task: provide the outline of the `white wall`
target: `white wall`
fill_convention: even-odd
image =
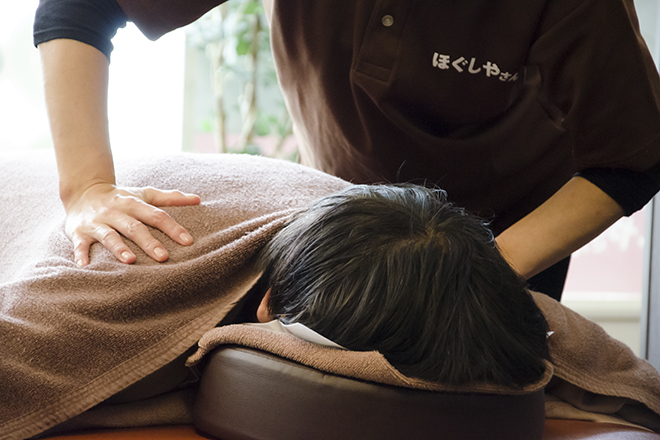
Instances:
[[[0,0],[0,152],[33,148],[49,148],[51,144],[46,113],[43,103],[41,72],[38,52],[32,45],[32,25],[34,12],[39,0],[24,0],[18,1]]]
[[[184,53],[185,35],[181,32],[175,32],[154,43],[147,40],[131,24],[120,31],[114,41],[116,50],[112,57],[109,112],[111,124],[111,137],[116,155],[181,151]],[[41,67],[38,50],[32,45],[32,23],[38,0],[0,0],[0,152],[40,148],[52,148],[43,97]]]
[[[115,47],[111,60],[109,99],[109,116],[113,151],[116,156],[141,154],[140,155],[181,152],[183,107],[185,34],[179,30],[171,33],[154,42],[149,41],[130,23],[127,28],[121,29],[113,40]]]

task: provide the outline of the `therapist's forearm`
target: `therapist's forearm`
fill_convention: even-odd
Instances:
[[[46,102],[57,159],[60,182],[60,195],[66,208],[78,198],[86,189],[97,183],[115,183],[114,169],[109,140],[107,113],[107,95],[109,62],[105,55],[93,47],[77,41],[65,39],[57,39],[39,45],[43,65]]]
[[[560,261],[589,242],[623,216],[624,211],[614,200],[592,183],[582,177],[574,177],[542,205],[499,235],[496,240],[504,256],[515,270],[525,278],[529,278]]]
[[[136,261],[136,255],[123,240],[122,236],[131,240],[153,259],[160,262],[167,260],[169,255],[162,243],[151,234],[148,226],[157,228],[181,245],[192,245],[193,239],[183,227],[157,206],[179,206],[200,204],[199,196],[178,191],[165,191],[153,188],[117,188],[108,131],[107,106],[109,63],[104,54],[91,46],[73,40],[59,39],[39,45],[43,61],[46,97],[60,179],[60,196],[67,213],[65,230],[74,247],[74,261],[81,267],[88,265],[91,244],[99,242],[120,261],[131,264]]]

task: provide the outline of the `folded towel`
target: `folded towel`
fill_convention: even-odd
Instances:
[[[543,294],[531,292],[548,321],[552,334],[548,340],[552,361],[541,380],[518,391],[486,384],[472,384],[460,388],[406,377],[393,368],[379,352],[357,352],[338,349],[311,343],[285,333],[276,333],[268,329],[246,325],[233,325],[216,328],[205,334],[199,342],[199,350],[188,359],[187,365],[195,365],[209,352],[221,345],[241,345],[262,350],[325,372],[362,380],[404,387],[438,391],[507,394],[520,394],[532,392],[545,386],[553,416],[560,418],[598,419],[593,414],[607,415],[603,420],[613,422],[619,419],[660,432],[660,375],[650,363],[637,357],[627,346],[612,338],[598,325],[590,321]],[[567,406],[558,406],[558,401],[568,404],[574,409],[567,412]]]
[[[287,333],[274,332],[268,328],[249,325],[236,324],[216,328],[208,332],[200,339],[198,351],[188,359],[187,365],[193,366],[200,362],[206,354],[221,345],[241,345],[266,351],[310,367],[325,372],[366,381],[403,387],[446,392],[467,392],[512,395],[528,394],[544,387],[552,377],[552,368],[549,362],[542,380],[521,389],[515,389],[484,383],[478,383],[461,386],[453,386],[404,376],[397,370],[377,351],[362,352],[340,349],[309,342]]]

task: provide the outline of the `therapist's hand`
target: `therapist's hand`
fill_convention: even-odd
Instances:
[[[159,229],[180,245],[189,245],[193,243],[193,239],[187,231],[158,206],[173,206],[196,205],[200,203],[200,196],[174,191],[164,191],[149,187],[141,188],[119,188],[112,184],[98,183],[88,188],[75,202],[67,204],[66,232],[74,246],[75,262],[81,267],[89,264],[89,250],[92,243],[99,242],[106,248],[122,263],[134,263],[136,256],[125,243],[122,236],[131,240],[143,249],[146,254],[155,260],[161,262],[167,260],[169,254],[162,244],[150,232],[146,225]]]
[[[107,107],[109,59],[96,48],[75,40],[57,39],[39,45],[43,65],[45,96],[58,166],[60,197],[67,213],[66,232],[74,246],[75,261],[80,267],[89,264],[89,250],[92,243],[99,242],[121,262],[133,263],[137,258],[124,241],[121,235],[137,243],[152,259],[163,262],[168,258],[167,250],[152,235],[146,225],[159,229],[180,245],[191,245],[193,240],[183,227],[157,206],[195,205],[200,203],[200,197],[175,191],[163,191],[152,188],[117,188],[109,139]]]

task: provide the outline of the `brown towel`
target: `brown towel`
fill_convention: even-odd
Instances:
[[[346,186],[344,181],[295,164],[255,157],[234,155],[216,156],[189,155],[119,164],[118,182],[124,185],[177,189],[201,195],[202,206],[167,208],[171,215],[188,229],[197,241],[190,247],[178,246],[160,232],[154,232],[171,253],[167,263],[155,263],[131,244],[139,259],[132,266],[119,263],[100,244],[93,245],[90,266],[81,269],[74,265],[72,247],[63,231],[63,211],[57,196],[57,175],[52,153],[0,157],[0,207],[2,211],[0,269],[0,438],[18,439],[32,436],[83,412],[178,357],[215,326],[258,277],[251,265],[255,254],[294,210],[306,206],[309,202]]]
[[[554,408],[558,400],[568,404],[575,410],[567,411],[566,405],[552,414],[559,418],[574,418],[615,422],[620,419],[660,432],[660,376],[651,364],[639,358],[625,345],[607,335],[602,328],[543,294],[533,292],[534,298],[546,317],[552,334],[549,339],[552,360],[542,380],[519,391],[485,384],[475,384],[465,387],[454,387],[405,377],[396,370],[377,352],[354,352],[313,344],[284,333],[275,333],[267,329],[243,325],[236,325],[214,328],[200,339],[198,351],[188,359],[188,365],[196,365],[208,352],[221,345],[242,345],[263,350],[328,373],[384,384],[437,391],[518,394],[534,391],[548,384],[554,370],[552,382],[546,389]],[[597,418],[594,414],[606,414],[609,418]]]
[[[209,352],[218,346],[228,344],[242,345],[266,351],[321,371],[352,378],[383,384],[434,391],[457,392],[466,392],[513,395],[526,394],[543,388],[547,384],[552,376],[552,368],[549,364],[544,377],[538,382],[521,389],[514,389],[486,384],[475,383],[468,386],[452,386],[404,376],[388,363],[386,359],[378,352],[361,352],[339,349],[308,342],[288,334],[274,332],[268,329],[238,324],[219,327],[208,332],[199,342],[199,350],[188,359],[187,365],[194,366]]]
[[[214,344],[215,326],[258,277],[251,264],[254,256],[293,211],[315,199],[348,186],[346,182],[298,165],[249,156],[205,156],[187,155],[119,164],[119,184],[177,189],[202,195],[202,206],[166,209],[197,239],[193,247],[179,247],[161,233],[154,232],[170,251],[168,263],[155,263],[131,244],[139,259],[134,265],[122,265],[98,244],[92,247],[92,264],[83,270],[74,265],[71,245],[63,231],[63,211],[57,197],[57,180],[52,153],[0,157],[0,208],[3,212],[0,230],[0,333],[3,339],[0,350],[0,438],[17,439],[29,437],[76,416],[178,357],[208,332],[202,343],[207,350]],[[652,367],[612,341],[591,323],[542,297],[536,297],[556,333],[550,339],[559,379],[584,391],[581,398],[569,398],[575,405],[588,404],[592,393],[629,399],[615,413],[621,416],[635,406],[647,408],[655,418],[660,410],[658,374]],[[274,352],[327,371],[373,381],[426,389],[448,389],[438,385],[403,377],[376,353],[337,352],[312,359],[306,355],[321,349],[296,340],[262,337],[257,344],[275,344]],[[476,384],[469,391],[509,393],[513,391]],[[549,367],[545,379],[530,388],[542,386],[550,377]],[[301,353],[290,348],[304,348]]]
[[[555,376],[545,392],[583,411],[614,416],[660,433],[660,373],[648,362],[638,357],[624,344],[612,338],[599,326],[543,294],[533,293],[536,301],[543,312],[554,334],[549,338],[549,342]],[[577,415],[573,418],[586,418]]]

